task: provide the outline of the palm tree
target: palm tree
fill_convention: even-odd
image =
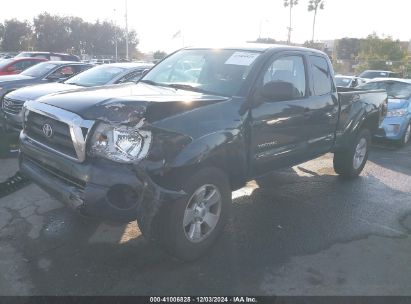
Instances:
[[[308,10],[309,12],[313,11],[314,13],[313,23],[312,38],[312,42],[314,42],[315,33],[315,29],[316,19],[317,13],[319,9],[322,10],[324,9],[324,0],[309,0]]]
[[[292,10],[294,6],[298,4],[298,0],[284,0],[284,7],[289,7],[290,11],[289,12],[289,20],[288,35],[288,39],[287,41],[289,45],[291,43],[291,39],[292,23]]]

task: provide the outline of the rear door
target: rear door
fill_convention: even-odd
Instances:
[[[310,157],[323,154],[329,151],[333,145],[338,118],[339,104],[337,91],[333,79],[333,73],[328,59],[320,54],[308,55],[310,71],[311,79],[311,97],[305,108],[304,119],[304,124],[306,128],[308,139],[308,152]]]
[[[260,78],[257,83],[256,92],[253,98],[253,107],[251,111],[251,161],[254,177],[271,171],[276,168],[289,166],[290,164],[297,163],[306,158],[307,140],[305,121],[305,109],[310,99],[308,87],[309,87],[307,61],[304,55],[298,52],[287,52],[273,57],[262,71]],[[278,99],[274,100],[261,97],[259,93],[265,85],[280,85],[285,83],[289,86],[292,85],[293,91],[292,97],[288,97],[284,100]]]

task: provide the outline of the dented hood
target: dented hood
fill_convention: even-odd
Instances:
[[[71,92],[66,92],[48,95],[38,99],[38,101],[75,113],[86,119],[107,121],[121,123],[131,123],[140,120],[143,116],[148,121],[155,121],[180,113],[210,104],[227,100],[227,97],[218,96],[177,89],[165,87],[155,86],[143,83],[134,84],[134,82],[129,84],[115,85],[81,89]]]

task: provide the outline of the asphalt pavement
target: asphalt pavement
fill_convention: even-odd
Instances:
[[[380,145],[374,147],[367,166],[359,179],[350,182],[339,180],[332,168],[332,155],[328,155],[295,167],[274,173],[262,180],[251,182],[244,188],[233,193],[233,215],[224,233],[215,246],[198,262],[184,263],[171,258],[145,240],[135,222],[124,225],[107,224],[83,218],[50,197],[33,184],[0,200],[0,295],[276,295],[411,295],[411,146],[400,149],[390,146]],[[0,160],[0,181],[14,174],[17,169],[16,159]]]

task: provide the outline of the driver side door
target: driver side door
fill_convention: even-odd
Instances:
[[[254,103],[251,112],[251,162],[254,176],[262,175],[275,169],[281,167],[285,167],[299,162],[307,157],[306,153],[307,149],[307,135],[305,123],[305,115],[306,107],[310,100],[307,72],[307,59],[301,54],[294,52],[274,57],[265,68],[258,82],[253,99]],[[260,96],[260,92],[263,87],[272,84],[285,84],[292,89],[291,96],[286,97],[272,98]]]

